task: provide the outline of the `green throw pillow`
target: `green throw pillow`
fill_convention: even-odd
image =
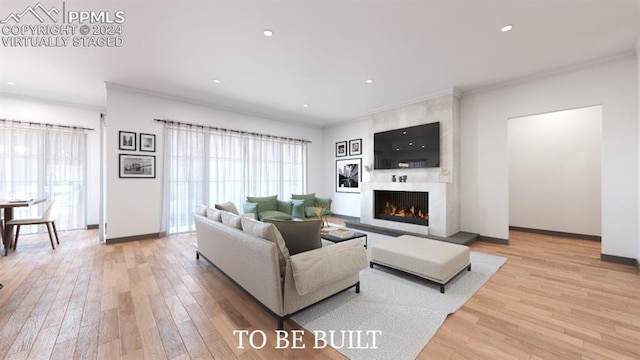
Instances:
[[[259,208],[259,212],[268,211],[273,211],[277,210],[277,194],[272,196],[264,197],[251,197],[247,196],[247,202],[252,203],[257,203]]]
[[[315,205],[315,193],[310,193],[312,194],[297,194],[299,195],[293,194],[291,195],[292,199],[297,199],[304,200],[305,206],[306,207],[314,207]]]
[[[254,215],[257,220],[258,214],[258,203],[254,203],[246,202],[244,203],[243,204],[243,214],[254,214]]]

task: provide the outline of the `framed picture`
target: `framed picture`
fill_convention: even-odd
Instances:
[[[121,150],[125,150],[136,151],[136,133],[134,132],[119,131],[119,149]]]
[[[155,152],[155,136],[154,134],[150,134],[140,133],[140,151],[147,152]]]
[[[344,159],[336,160],[336,192],[360,193],[361,172],[362,162],[362,158],[355,158],[351,159]]]
[[[341,142],[336,142],[336,146],[335,150],[336,154],[336,157],[342,157],[347,156],[347,141],[339,141]]]
[[[121,154],[119,156],[119,178],[155,178],[156,166],[156,162],[155,164],[156,157],[152,155],[143,155]]]
[[[353,156],[362,155],[362,139],[356,139],[352,140],[349,140],[349,156]]]

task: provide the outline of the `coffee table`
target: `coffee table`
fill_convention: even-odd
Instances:
[[[337,243],[346,241],[358,238],[364,237],[364,247],[367,248],[367,234],[353,231],[354,230],[348,230],[353,232],[353,235],[348,237],[339,237],[328,234],[321,233],[321,238],[330,241],[334,243]]]

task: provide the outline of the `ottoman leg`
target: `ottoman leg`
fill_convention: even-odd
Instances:
[[[373,269],[374,267],[374,266],[373,262],[370,262],[369,265],[369,267]]]
[[[468,271],[471,271],[471,264],[469,264],[468,269]]]
[[[445,292],[445,286],[446,285],[442,284],[440,286],[440,291],[443,295]]]

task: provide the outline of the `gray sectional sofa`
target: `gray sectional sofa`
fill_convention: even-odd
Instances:
[[[222,211],[209,209],[203,214],[194,214],[197,237],[197,259],[201,255],[256,299],[276,317],[278,329],[282,329],[284,319],[305,308],[334,294],[353,287],[359,292],[359,271],[367,267],[367,257],[361,240],[357,239],[290,255],[286,247],[284,240],[274,225]]]

